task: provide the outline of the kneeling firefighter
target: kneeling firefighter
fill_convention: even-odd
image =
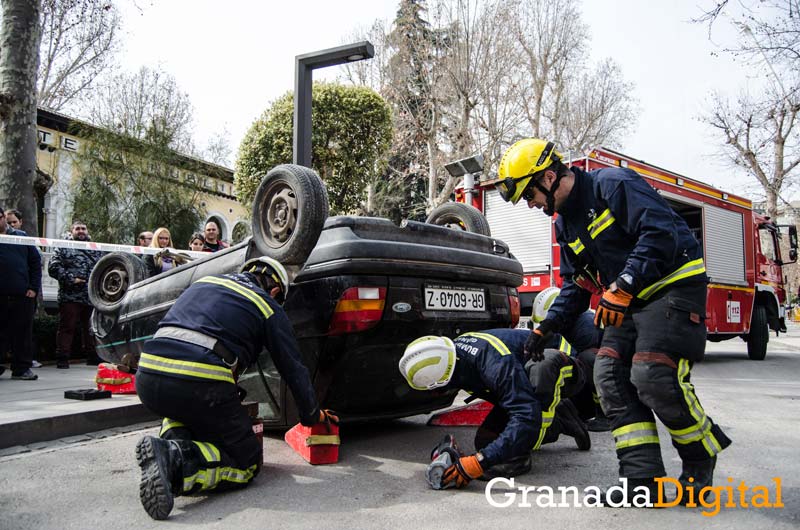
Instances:
[[[137,443],[136,456],[141,469],[140,499],[147,513],[154,519],[166,519],[173,507],[174,497],[191,493],[245,487],[259,473],[263,458],[263,449],[252,429],[251,419],[241,405],[236,383],[238,374],[254,364],[265,347],[292,392],[302,425],[339,422],[335,415],[319,408],[307,368],[302,362],[290,322],[282,307],[289,285],[287,272],[280,263],[268,256],[247,260],[239,273],[203,277],[191,285],[177,300],[162,320],[153,338],[145,343],[136,378],[137,394],[146,407],[164,418],[159,437],[146,436]]]
[[[594,364],[604,331],[594,325],[594,311],[586,311],[577,316],[573,321],[564,325],[560,333],[554,333],[541,326],[553,301],[561,293],[558,287],[549,287],[538,293],[534,301],[531,323],[537,336],[537,346],[530,353],[532,362],[544,357],[544,349],[557,349],[561,354],[549,371],[538,378],[546,386],[552,386],[548,379],[552,380],[559,375],[555,369],[570,364],[574,366],[573,377],[586,381],[582,387],[575,388],[574,394],[567,396],[576,407],[581,418],[586,424],[588,431],[601,432],[611,431],[611,426],[600,405],[600,401],[593,380]],[[528,369],[540,370],[538,365]]]
[[[488,479],[498,476],[515,476],[529,471],[531,467],[531,452],[544,444],[556,441],[561,433],[575,438],[578,448],[582,450],[590,449],[590,438],[573,405],[568,401],[561,402],[561,395],[569,390],[565,386],[572,371],[571,365],[559,369],[562,377],[550,388],[536,387],[537,381],[531,379],[523,364],[523,348],[531,332],[519,329],[493,329],[480,332],[468,332],[451,341],[448,337],[424,336],[410,343],[399,363],[400,371],[410,386],[418,390],[431,390],[444,387],[462,389],[493,404],[493,408],[475,434],[475,454],[455,458],[438,483],[427,476],[432,488],[439,489],[453,486],[460,488],[477,478]],[[548,367],[551,361],[545,360],[542,364]]]

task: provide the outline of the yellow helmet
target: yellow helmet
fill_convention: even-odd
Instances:
[[[549,167],[553,162],[561,160],[561,155],[555,149],[555,144],[546,140],[531,138],[527,138],[517,142],[507,149],[500,162],[498,174],[500,181],[497,185],[497,189],[504,200],[516,205],[523,193],[530,183],[535,174]]]

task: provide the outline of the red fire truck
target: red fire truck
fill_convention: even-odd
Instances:
[[[720,190],[698,181],[663,169],[606,148],[596,148],[583,158],[570,162],[588,171],[613,166],[630,168],[647,180],[686,221],[690,229],[703,246],[706,270],[709,277],[707,315],[708,339],[715,342],[740,337],[746,341],[749,357],[757,361],[765,358],[770,329],[785,332],[786,285],[782,267],[797,260],[797,232],[794,226],[789,227],[789,260],[782,259],[780,245],[781,231],[774,221],[754,211],[750,200]],[[537,209],[527,209],[524,204],[512,205],[503,201],[494,185],[496,181],[482,181],[469,188],[459,188],[456,193],[456,201],[470,204],[482,212],[488,221],[492,236],[506,243],[523,267],[525,281],[519,289],[523,315],[530,315],[532,302],[538,292],[552,285],[560,286],[559,266],[560,250],[556,242],[553,220]]]

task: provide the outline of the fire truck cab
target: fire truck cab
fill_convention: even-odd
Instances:
[[[781,230],[773,220],[754,211],[750,200],[630,157],[607,148],[595,148],[587,155],[570,163],[589,171],[611,166],[626,167],[639,173],[684,218],[690,229],[703,247],[706,270],[709,278],[706,321],[709,341],[720,341],[738,337],[746,341],[749,358],[756,360],[765,359],[770,330],[785,332],[786,280],[782,267],[797,261],[797,234],[795,226],[788,226],[789,254],[785,259],[781,254]],[[533,300],[538,292],[552,285],[561,286],[559,271],[560,248],[556,242],[553,220],[539,210],[504,202],[491,180],[478,182],[473,189],[458,188],[455,200],[469,203],[485,215],[493,237],[504,241],[523,266],[524,282],[519,289],[522,314],[529,317]]]

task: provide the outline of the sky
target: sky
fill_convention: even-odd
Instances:
[[[173,76],[194,104],[197,143],[201,148],[213,134],[227,129],[234,155],[247,129],[275,98],[294,88],[294,56],[343,44],[359,28],[369,27],[376,19],[393,20],[399,0],[297,0],[290,2],[271,0],[170,0],[123,2],[124,46],[119,65],[133,71],[143,65],[162,68]],[[707,26],[690,22],[710,0],[678,0],[667,2],[632,0],[584,0],[584,22],[589,25],[591,61],[611,57],[619,63],[624,77],[635,84],[634,94],[640,110],[635,128],[623,141],[620,151],[630,156],[754,199],[753,181],[741,173],[734,173],[713,156],[721,141],[698,119],[713,89],[735,96],[742,84],[753,83],[751,71],[724,54],[711,54],[720,48],[709,40]],[[315,71],[314,79],[335,79],[338,66]],[[720,26],[714,35],[716,41],[733,37]]]

